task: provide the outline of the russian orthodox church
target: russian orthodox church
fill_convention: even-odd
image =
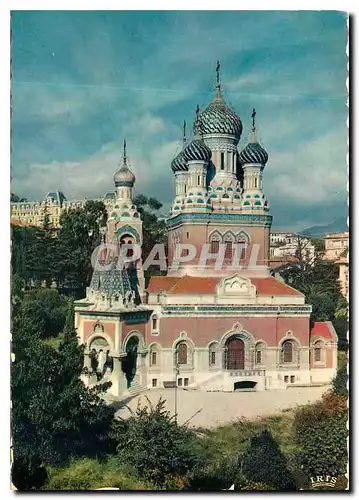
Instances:
[[[175,191],[171,214],[167,221],[168,235],[167,276],[152,276],[145,287],[141,257],[126,266],[118,266],[115,260],[95,270],[85,298],[75,304],[75,321],[80,343],[85,344],[85,365],[90,373],[83,378],[89,386],[101,379],[112,381],[110,393],[120,397],[150,389],[176,386],[205,391],[266,390],[285,389],[289,386],[306,386],[329,383],[335,374],[337,360],[337,337],[331,322],[316,323],[310,328],[311,307],[300,292],[271,276],[269,265],[270,232],[272,221],[263,185],[263,172],[268,162],[268,154],[258,141],[254,109],[249,140],[243,150],[237,151],[243,128],[241,119],[225,102],[221,88],[218,65],[214,100],[202,111],[197,107],[192,140],[186,140],[185,124],[182,150],[172,161]],[[113,210],[108,219],[104,242],[120,247],[125,244],[142,244],[142,220],[132,200],[135,177],[130,169],[125,146],[121,165],[114,177],[116,196]],[[203,247],[208,254],[203,257]]]

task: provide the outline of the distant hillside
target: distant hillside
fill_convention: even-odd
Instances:
[[[347,222],[346,218],[342,217],[337,219],[330,223],[326,225],[318,225],[310,227],[300,231],[300,234],[313,237],[320,238],[324,237],[327,233],[338,233],[348,231]]]

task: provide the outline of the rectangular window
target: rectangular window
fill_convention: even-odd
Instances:
[[[284,382],[287,383],[288,383],[289,379],[289,376],[284,376]]]
[[[237,172],[236,171],[236,154],[234,151],[233,156],[233,173]]]
[[[261,364],[262,360],[261,356],[262,352],[260,351],[256,351],[256,364]]]
[[[295,382],[295,377],[293,374],[290,378],[290,382],[293,383]]]
[[[157,363],[157,358],[156,354],[157,354],[156,352],[152,352],[151,355],[151,365],[156,365]]]
[[[314,351],[314,359],[316,362],[320,362],[321,360],[321,349],[319,348],[315,348]]]
[[[182,378],[179,378],[177,384],[179,387],[182,386]]]
[[[216,353],[212,351],[210,354],[210,363],[211,365],[215,365],[216,361]]]
[[[254,183],[254,187],[257,188],[257,178],[255,178]]]
[[[220,170],[224,170],[224,153],[221,153],[220,160]]]
[[[157,319],[158,318],[154,317],[152,319],[152,328],[153,330],[157,330]]]
[[[188,386],[189,379],[188,378],[184,378],[184,386]]]
[[[157,387],[157,379],[152,379],[152,387]]]
[[[201,184],[201,179],[199,175],[197,178],[197,183],[199,187]]]

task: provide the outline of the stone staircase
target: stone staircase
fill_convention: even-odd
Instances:
[[[133,381],[130,388],[129,387],[125,393],[126,397],[127,395],[133,397],[145,392],[147,392],[148,388],[142,385],[137,381]]]

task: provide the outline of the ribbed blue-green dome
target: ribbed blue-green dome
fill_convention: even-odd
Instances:
[[[200,115],[202,132],[203,135],[214,134],[221,134],[232,135],[236,137],[236,142],[238,142],[242,132],[242,123],[240,119],[230,107],[225,103],[220,90],[220,87],[216,87],[216,97]]]
[[[186,161],[193,161],[197,160],[204,161],[208,162],[211,158],[211,151],[209,147],[205,144],[203,140],[199,139],[194,139],[185,149],[183,152],[184,157]]]
[[[241,165],[252,163],[255,163],[265,165],[268,160],[268,155],[264,148],[257,142],[251,142],[239,153],[238,160]]]
[[[184,158],[184,153],[183,151],[179,151],[181,152],[175,157],[171,163],[171,167],[173,172],[184,171],[188,171],[187,163],[185,157]]]

